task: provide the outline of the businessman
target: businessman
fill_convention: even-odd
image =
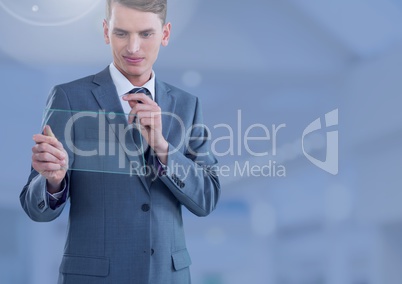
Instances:
[[[160,46],[168,46],[172,25],[166,22],[167,0],[107,0],[106,17],[103,24],[105,42],[111,46],[113,62],[100,73],[53,87],[48,99],[43,132],[33,136],[35,144],[32,149],[32,169],[27,182],[20,195],[21,206],[33,221],[47,222],[59,217],[66,203],[70,201],[69,223],[65,249],[59,271],[58,283],[73,284],[169,284],[191,284],[189,267],[191,260],[186,247],[182,216],[182,206],[198,216],[206,216],[215,209],[220,193],[219,180],[214,169],[217,162],[210,150],[209,133],[203,125],[202,112],[198,98],[157,79],[153,67],[158,55]]]

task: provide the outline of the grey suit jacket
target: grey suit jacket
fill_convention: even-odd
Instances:
[[[205,216],[214,210],[220,194],[220,184],[213,167],[218,163],[210,151],[208,131],[202,125],[202,114],[198,98],[158,80],[156,84],[156,100],[164,113],[162,120],[164,137],[169,143],[168,166],[157,175],[143,176],[141,152],[130,133],[117,93],[108,68],[98,74],[54,87],[48,99],[45,122],[51,126],[56,136],[63,144],[69,155],[69,170],[65,179],[70,205],[68,233],[61,265],[58,283],[73,284],[120,284],[169,284],[186,284],[191,282],[189,268],[191,261],[186,247],[182,217],[182,205],[198,216]],[[46,190],[46,180],[33,169],[20,196],[22,207],[32,220],[40,222],[52,221],[62,213],[65,203],[54,210],[50,208]],[[155,160],[148,164],[154,169],[159,165]]]

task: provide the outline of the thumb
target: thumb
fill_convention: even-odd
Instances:
[[[51,137],[56,138],[53,132],[52,131],[51,127],[48,125],[47,124],[44,128],[44,134],[47,136]]]

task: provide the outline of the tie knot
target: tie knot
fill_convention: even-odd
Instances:
[[[151,97],[151,94],[147,88],[141,87],[139,88],[135,88],[128,92],[131,94],[139,93],[143,93],[149,97]]]
[[[152,100],[153,100],[153,98],[150,92],[147,88],[141,87],[139,88],[134,88],[130,91],[127,93],[132,94],[139,93],[143,93],[147,96]]]

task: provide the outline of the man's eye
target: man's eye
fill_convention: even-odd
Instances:
[[[143,34],[142,32],[142,37],[147,38],[151,36],[153,34],[149,32],[144,32]]]
[[[122,37],[126,36],[126,33],[121,32],[117,32],[114,34],[118,37]]]

